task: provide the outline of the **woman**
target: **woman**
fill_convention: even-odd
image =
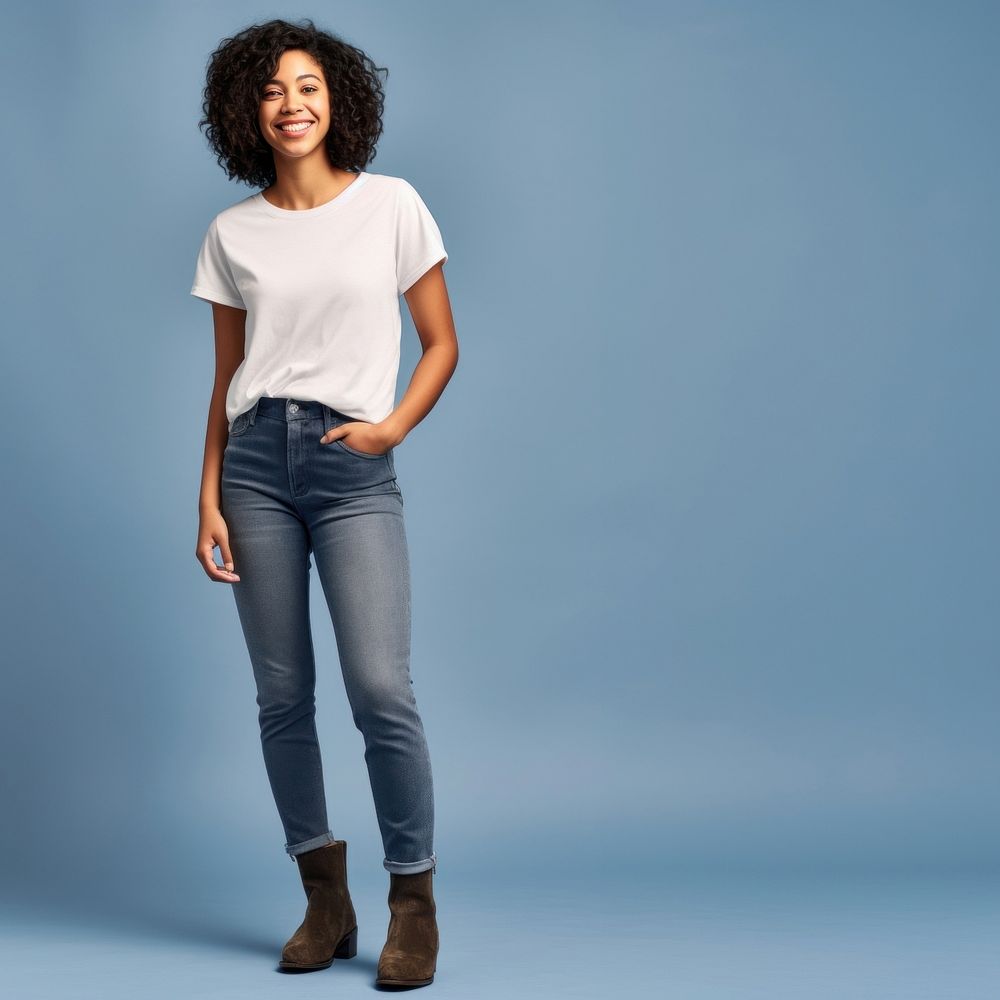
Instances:
[[[197,557],[211,580],[231,584],[255,677],[264,761],[291,858],[297,862],[308,902],[304,919],[283,949],[280,968],[316,970],[357,952],[357,923],[347,884],[346,844],[329,829],[315,719],[315,666],[309,620],[310,556],[314,557],[334,626],[343,677],[354,721],[360,731],[390,879],[388,933],[378,964],[378,985],[424,985],[433,981],[438,950],[436,907],[432,892],[434,812],[430,758],[410,676],[410,576],[401,491],[395,475],[393,450],[432,408],[457,366],[458,348],[442,266],[447,259],[439,228],[415,189],[402,178],[365,171],[382,128],[383,94],[377,68],[363,52],[312,25],[273,20],[224,40],[209,60],[202,125],[226,174],[263,189],[220,212],[209,224],[198,258],[192,294],[212,302],[216,350],[216,375],[207,428]],[[394,405],[399,360],[400,296],[404,294],[424,349],[400,405]],[[224,568],[215,564],[214,546],[221,550]]]

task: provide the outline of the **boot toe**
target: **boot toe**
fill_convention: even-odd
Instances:
[[[306,933],[298,932],[285,944],[281,954],[280,964],[285,966],[309,968],[316,967],[323,967],[332,963],[333,958],[332,949],[327,947],[324,941],[311,937]]]
[[[332,957],[328,954],[320,954],[315,948],[307,944],[297,944],[293,946],[287,946],[283,949],[280,960],[282,965],[308,967],[325,964],[330,964]]]
[[[379,960],[377,972],[377,982],[382,983],[417,984],[428,982],[433,979],[435,971],[434,964],[420,961],[411,956],[389,956]]]

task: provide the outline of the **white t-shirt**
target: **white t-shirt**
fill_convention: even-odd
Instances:
[[[363,171],[333,200],[311,209],[297,211],[275,207],[258,192],[221,211],[210,223],[199,252],[191,295],[246,310],[245,358],[232,377],[225,402],[229,424],[262,396],[280,396],[319,401],[355,419],[378,423],[394,410],[400,351],[401,319],[399,297],[437,262],[448,260],[439,228],[417,191],[403,178]]]

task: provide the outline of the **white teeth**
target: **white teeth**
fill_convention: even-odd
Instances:
[[[280,130],[287,131],[302,131],[309,127],[313,123],[309,122],[310,123],[301,123],[289,125],[281,125],[277,126]]]

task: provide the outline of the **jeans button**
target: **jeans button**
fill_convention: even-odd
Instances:
[[[297,403],[291,403],[289,407],[290,411],[293,412],[297,412],[299,408]]]

